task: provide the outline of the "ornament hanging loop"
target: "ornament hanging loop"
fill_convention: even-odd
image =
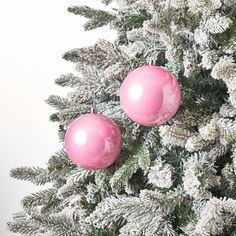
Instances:
[[[97,114],[96,109],[92,104],[91,108],[91,112],[89,113],[93,114]]]
[[[94,90],[95,88],[95,82],[94,80],[92,84],[92,81],[90,81],[91,89],[91,98],[92,102],[91,107],[91,114],[95,114],[97,113],[96,110],[96,95]],[[97,61],[96,59],[95,67],[96,71],[98,67],[97,65]]]
[[[91,114],[96,114],[96,105],[95,96],[95,92],[91,91],[91,101],[92,99],[91,104],[91,109],[90,107]]]
[[[153,45],[153,50],[150,51],[151,56],[148,59],[148,64],[154,66],[156,65],[157,59],[157,55],[159,54],[155,53],[156,50],[160,50],[160,47],[157,47],[156,40],[156,34],[155,29],[151,34],[151,38],[150,43],[151,41],[151,45]],[[154,20],[154,24],[156,28],[158,28],[157,19],[155,16]]]
[[[152,58],[149,58],[148,64],[150,65],[154,65],[154,62]]]

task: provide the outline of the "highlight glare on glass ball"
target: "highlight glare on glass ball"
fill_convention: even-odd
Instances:
[[[75,141],[78,145],[82,145],[86,142],[87,138],[87,134],[85,130],[79,130],[75,135]]]
[[[139,100],[143,94],[143,88],[140,84],[136,83],[137,84],[132,85],[130,89],[130,95],[133,100]]]

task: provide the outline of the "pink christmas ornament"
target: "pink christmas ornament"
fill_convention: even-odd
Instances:
[[[145,126],[158,126],[164,123],[172,118],[176,113],[180,105],[181,99],[181,92],[180,87],[177,81],[173,75],[164,68],[150,65],[146,65],[138,68],[128,74],[128,75],[123,82],[120,89],[120,102],[126,114],[129,118],[135,122]]]
[[[93,170],[106,168],[116,161],[119,157],[121,149],[122,143],[122,137],[119,129],[117,125],[109,118],[100,114],[91,113],[91,114],[82,115],[82,116],[72,122],[68,128],[65,137],[65,145],[66,151],[72,161],[77,165],[83,168]]]

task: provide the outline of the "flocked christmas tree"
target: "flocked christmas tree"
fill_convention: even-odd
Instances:
[[[86,6],[69,6],[69,12],[89,18],[84,30],[91,30],[108,24],[119,33],[114,44],[100,39],[94,46],[74,49],[63,54],[65,59],[76,64],[76,73],[63,75],[54,82],[59,85],[73,88],[66,99],[52,94],[46,101],[59,111],[51,115],[50,120],[59,123],[59,136],[62,143],[62,149],[50,157],[46,168],[30,167],[15,168],[11,172],[11,176],[18,179],[31,181],[39,186],[51,182],[51,188],[26,196],[22,201],[22,211],[16,214],[8,226],[11,231],[25,235],[50,236],[110,236],[114,235],[127,236],[170,236],[175,235],[208,236],[212,235],[229,236],[236,235],[236,79],[236,0],[123,0],[118,2],[119,7],[110,12],[90,8]],[[136,124],[126,116],[120,105],[119,90],[122,82],[129,72],[140,66],[150,63],[167,69],[176,77],[181,87],[182,95],[181,105],[175,117],[160,126],[148,127]],[[97,113],[110,117],[120,128],[123,139],[122,149],[119,160],[107,169],[101,170],[86,170],[75,165],[66,154],[64,147],[64,137],[69,124],[78,117],[89,112],[95,96]],[[110,4],[112,0],[103,0],[104,4]]]

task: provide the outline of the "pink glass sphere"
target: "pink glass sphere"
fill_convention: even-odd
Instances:
[[[158,126],[164,123],[172,118],[177,112],[181,102],[181,92],[180,87],[175,77],[168,71],[164,68],[150,65],[146,65],[138,68],[128,74],[128,75],[124,80],[121,86],[120,91],[120,102],[123,109],[126,114],[130,119],[139,124],[146,126]]]
[[[100,114],[89,114],[83,115],[71,123],[68,128],[65,137],[65,145],[66,151],[71,160],[77,165],[83,168],[93,170],[106,168],[116,161],[119,157],[122,145],[122,137],[119,129],[117,125],[109,118]]]

